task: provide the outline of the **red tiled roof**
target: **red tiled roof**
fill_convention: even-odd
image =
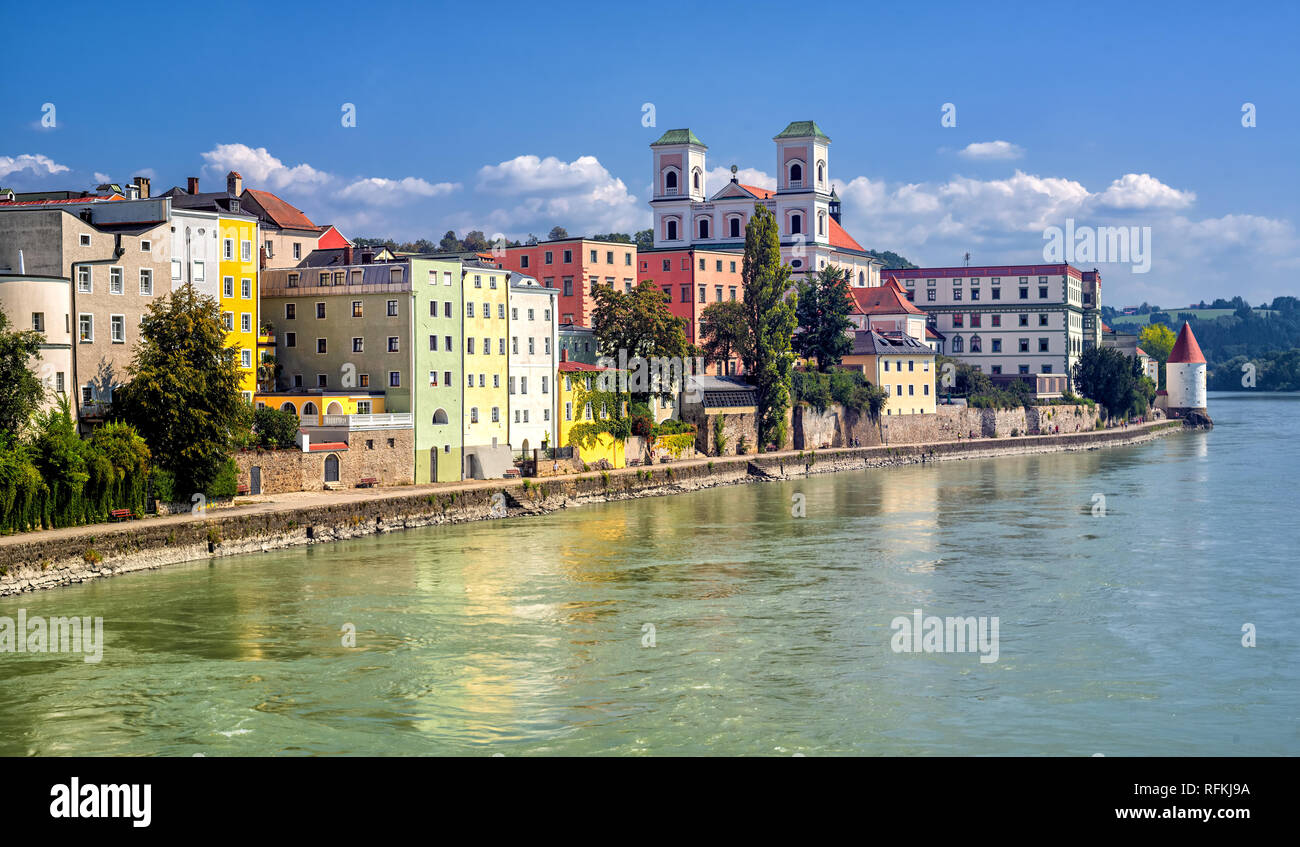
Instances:
[[[611,369],[586,363],[571,361],[563,361],[558,364],[558,370],[561,372],[577,372],[582,371],[599,372]]]
[[[352,245],[333,225],[324,225],[319,228],[321,235],[318,242],[317,249],[338,249]]]
[[[897,314],[901,313],[920,315],[925,313],[909,301],[895,279],[890,278],[882,286],[863,288],[850,288],[851,292],[857,305],[857,313],[866,315]]]
[[[1137,355],[1144,356],[1150,356],[1141,348],[1136,346],[1135,350]]]
[[[247,193],[251,194],[269,217],[282,228],[320,230],[317,226],[300,210],[273,194],[265,191],[246,189]]]
[[[856,250],[865,252],[863,247],[845,231],[841,225],[833,218],[829,218],[830,228],[830,242],[833,247]]]
[[[118,195],[90,195],[92,196],[63,199],[55,199],[20,201],[0,201],[0,206],[11,207],[61,205],[83,203],[93,201],[112,201],[125,199]]]
[[[1168,358],[1167,363],[1206,363],[1206,360],[1196,340],[1188,322],[1185,322],[1179,334]]]
[[[931,339],[940,340],[944,340],[946,336],[944,336],[937,331],[927,326],[926,331],[926,337]]]
[[[325,451],[346,450],[349,446],[344,442],[323,442],[318,444],[309,444],[309,452]]]
[[[760,199],[764,200],[771,199],[774,193],[773,191],[756,186],[737,183],[743,188]]]

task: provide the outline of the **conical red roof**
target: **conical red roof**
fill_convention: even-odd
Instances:
[[[1167,363],[1207,363],[1191,329],[1189,323],[1185,322],[1168,357]]]

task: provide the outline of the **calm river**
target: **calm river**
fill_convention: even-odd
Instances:
[[[1300,581],[1296,553],[1299,395],[1210,395],[1215,431],[1179,434],[1130,448],[845,473],[573,509],[559,514],[436,528],[177,567],[0,600],[0,614],[103,616],[105,648],[97,665],[74,655],[0,653],[0,753],[6,755],[533,754],[1300,755]],[[983,664],[976,652],[895,653],[890,622],[917,609],[926,615],[998,617],[998,661]],[[803,494],[806,517],[791,517],[794,494]],[[1257,646],[1243,647],[1245,624],[1253,624]],[[342,646],[347,624],[355,628],[356,647]]]

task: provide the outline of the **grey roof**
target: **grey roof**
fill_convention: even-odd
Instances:
[[[854,332],[853,355],[906,354],[934,354],[930,348],[908,335],[891,333],[886,335],[873,330],[858,330]]]
[[[689,393],[700,392],[702,396],[701,404],[706,408],[729,408],[755,406],[757,402],[757,388],[739,377],[721,377],[705,375],[693,375],[688,378],[686,390]]]

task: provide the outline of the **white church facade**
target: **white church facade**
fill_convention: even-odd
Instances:
[[[816,272],[831,264],[845,269],[852,287],[878,287],[883,263],[869,254],[841,225],[841,206],[830,179],[829,147],[831,140],[813,120],[792,122],[773,139],[776,146],[777,186],[775,190],[739,183],[734,175],[727,184],[710,194],[707,182],[706,145],[689,129],[671,129],[652,145],[654,242],[655,250],[704,249],[741,252],[744,248],[745,228],[758,203],[772,211],[777,223],[783,261],[791,266],[795,278]]]

